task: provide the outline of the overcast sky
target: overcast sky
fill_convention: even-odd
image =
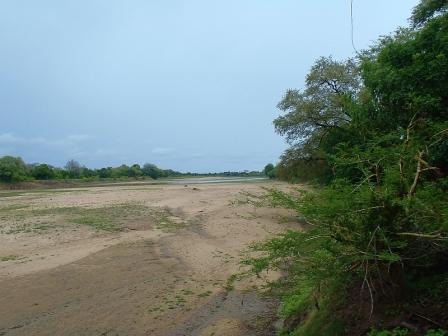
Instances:
[[[316,58],[331,55],[340,60],[354,55],[350,39],[350,0],[344,0],[120,0],[0,0],[0,155],[20,156],[27,162],[45,162],[61,167],[71,158],[91,167],[151,162],[163,167],[184,171],[260,170],[268,162],[275,163],[286,146],[283,139],[274,132],[272,121],[280,113],[275,107],[287,88],[303,88],[304,78]],[[380,36],[390,32],[400,25],[405,25],[416,0],[356,0],[354,4],[355,44],[358,49],[365,48]]]

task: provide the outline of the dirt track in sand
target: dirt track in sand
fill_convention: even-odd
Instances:
[[[0,199],[0,322],[0,335],[233,335],[271,335],[273,330],[265,326],[272,321],[275,303],[260,299],[255,292],[245,290],[254,284],[247,281],[237,284],[233,290],[225,289],[227,278],[240,271],[239,261],[243,250],[251,243],[296,225],[291,213],[280,209],[257,208],[243,204],[235,204],[235,200],[244,198],[244,193],[260,194],[264,185],[273,186],[271,182],[254,183],[149,186],[118,186],[75,189],[24,194]],[[117,225],[111,233],[91,226],[101,224],[101,215]],[[119,214],[126,212],[122,217],[116,215],[114,206],[121,206]]]

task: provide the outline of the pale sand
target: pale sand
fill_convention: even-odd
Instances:
[[[16,260],[0,261],[0,335],[252,335],[270,335],[273,331],[262,323],[270,323],[275,307],[272,302],[262,300],[254,293],[240,290],[252,285],[248,280],[238,283],[235,290],[228,292],[224,287],[229,276],[240,271],[241,252],[252,242],[261,240],[290,228],[299,229],[292,214],[285,210],[233,204],[236,199],[245,199],[244,192],[259,194],[263,192],[262,186],[289,188],[284,184],[269,182],[252,183],[184,185],[138,185],[69,189],[65,192],[32,193],[0,199],[0,209],[23,205],[28,207],[13,212],[56,207],[79,207],[92,208],[132,202],[170,210],[172,216],[189,224],[182,228],[170,231],[163,230],[152,220],[128,218],[130,228],[119,232],[96,231],[87,226],[67,223],[62,218],[52,227],[39,233],[0,233],[0,258]],[[0,228],[10,227],[8,215],[0,218]],[[23,222],[30,223],[34,218],[24,218]],[[291,218],[290,223],[284,223],[286,218]]]

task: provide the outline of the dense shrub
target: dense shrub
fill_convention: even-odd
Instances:
[[[6,156],[0,158],[0,181],[7,182],[19,182],[25,180],[27,176],[27,171],[26,166],[22,159],[18,157]]]
[[[273,205],[295,209],[308,226],[304,232],[291,231],[255,246],[258,256],[245,261],[257,273],[273,268],[289,274],[274,285],[284,291],[283,313],[287,316],[306,314],[308,322],[322,323],[324,315],[328,324],[339,318],[348,325],[357,321],[377,321],[374,316],[381,315],[387,299],[400,311],[426,292],[413,284],[424,283],[426,288],[439,288],[448,282],[448,29],[448,13],[432,6],[433,13],[424,12],[425,21],[385,38],[354,61],[338,63],[331,60],[318,60],[308,76],[306,92],[289,91],[279,106],[288,113],[275,121],[276,130],[295,141],[277,169],[279,175],[289,179],[303,175],[312,175],[316,161],[324,163],[321,178],[325,185],[308,192],[302,190],[300,196],[269,190],[269,196]],[[431,300],[437,300],[441,310],[448,309],[448,304],[444,298],[448,291],[445,285],[440,296],[430,295]],[[311,332],[312,323],[306,327],[302,324],[294,330],[293,335],[319,335]],[[352,319],[345,313],[336,314],[357,298],[359,310],[352,307]],[[402,335],[400,329],[383,335]],[[427,5],[429,1],[423,1],[416,11]],[[436,2],[446,9],[446,2]]]

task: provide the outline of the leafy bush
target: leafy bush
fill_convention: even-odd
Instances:
[[[407,329],[403,328],[396,328],[390,331],[386,330],[379,331],[375,329],[374,329],[368,333],[368,336],[405,336],[409,335],[409,331]],[[428,330],[428,332],[424,335],[427,336],[444,336],[448,333],[440,329],[438,330]]]
[[[18,157],[6,156],[0,158],[0,181],[5,182],[19,182],[25,180],[27,176],[26,166],[22,159]]]
[[[391,331],[378,331],[374,329],[370,332],[369,332],[368,336],[404,336],[408,335],[408,330],[403,328],[396,328]]]
[[[56,175],[54,169],[48,165],[46,164],[39,164],[41,165],[37,165],[32,168],[30,173],[32,177],[39,180],[43,180],[54,179]]]
[[[289,275],[274,285],[283,289],[284,306],[282,311],[285,317],[305,312],[316,321],[324,315],[329,319],[344,318],[343,314],[328,314],[329,310],[338,311],[336,302],[341,306],[349,290],[358,292],[358,300],[365,302],[368,307],[354,314],[364,314],[363,319],[369,321],[375,313],[376,303],[392,298],[396,303],[423,292],[414,285],[430,274],[435,275],[426,286],[438,288],[439,282],[446,283],[448,243],[448,15],[445,10],[435,10],[436,15],[424,14],[428,19],[417,27],[399,30],[395,35],[384,38],[373,48],[365,53],[356,61],[336,62],[331,59],[319,59],[307,77],[305,92],[289,90],[279,106],[288,113],[276,119],[274,123],[278,132],[285,135],[292,145],[279,166],[300,167],[308,160],[313,163],[319,157],[329,168],[324,175],[325,186],[299,194],[288,194],[275,190],[268,191],[272,204],[296,210],[308,225],[304,232],[289,231],[268,241],[255,245],[256,256],[245,261],[257,273],[270,269],[277,269]],[[405,335],[403,328],[371,335]],[[279,175],[283,174],[282,168],[278,168]]]

